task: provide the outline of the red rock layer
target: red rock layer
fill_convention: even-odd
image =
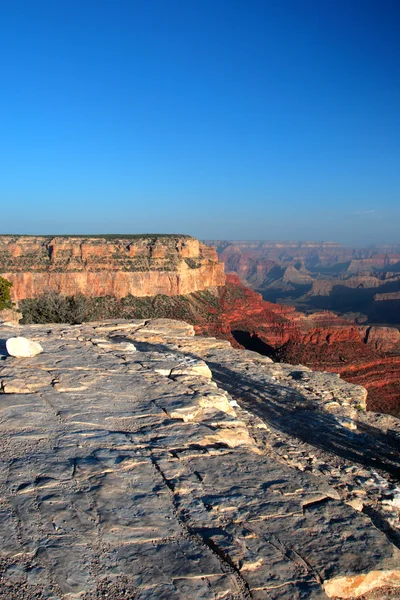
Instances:
[[[380,301],[388,301],[393,300],[397,301],[400,300],[400,292],[389,292],[387,293],[379,293],[374,296],[374,300],[379,302]]]
[[[197,332],[204,332],[229,339],[233,345],[239,346],[232,334],[233,330],[244,331],[263,336],[271,346],[278,347],[286,343],[296,335],[296,327],[288,316],[295,312],[294,308],[271,303],[263,301],[261,295],[242,285],[238,276],[229,273],[226,277],[226,285],[219,290],[218,302],[208,307],[209,319],[197,325]]]
[[[261,295],[243,286],[236,275],[227,275],[226,286],[220,289],[218,305],[208,309],[210,315],[215,317],[197,324],[197,333],[205,333],[228,339],[235,345],[240,346],[236,332],[246,332],[251,335],[245,344],[249,349],[254,341],[254,349],[260,350],[260,341],[265,345],[263,350],[279,360],[295,364],[304,364],[316,369],[339,373],[346,381],[363,385],[368,391],[368,409],[399,414],[400,404],[400,345],[396,345],[397,331],[390,328],[360,327],[329,312],[324,312],[307,316],[296,311],[293,307],[283,306],[263,301]],[[387,339],[387,348],[398,353],[389,355],[385,348],[385,335]]]
[[[378,412],[389,412],[399,415],[400,391],[400,356],[388,356],[380,358],[376,358],[372,361],[353,364],[345,366],[341,369],[335,370],[347,381],[364,386],[368,391],[368,407]]]

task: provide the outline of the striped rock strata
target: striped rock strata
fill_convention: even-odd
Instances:
[[[120,298],[130,295],[137,296],[173,295],[188,294],[211,287],[223,285],[225,281],[223,264],[219,262],[215,250],[199,243],[196,239],[182,235],[148,235],[125,237],[86,237],[0,236],[0,275],[12,283],[11,294],[14,301],[41,296],[45,292],[54,291],[69,295],[81,294],[97,297],[110,295]]]

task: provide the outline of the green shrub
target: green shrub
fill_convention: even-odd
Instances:
[[[27,299],[20,302],[20,308],[23,314],[23,318],[22,322],[28,324],[35,323],[39,324],[52,323],[71,323],[69,324],[81,323],[87,318],[89,299],[82,295],[68,297],[56,292],[49,292],[38,298]]]
[[[13,307],[12,306],[10,292],[10,288],[12,287],[12,283],[0,276],[0,310]]]
[[[129,319],[169,318],[182,320],[194,324],[200,321],[212,321],[219,310],[219,298],[207,290],[186,296],[172,296],[158,295],[151,297],[137,297],[129,295],[120,299],[112,296],[96,297],[87,297],[83,295],[67,296],[54,292],[50,292],[38,298],[27,299],[20,302],[20,306],[23,316],[22,323],[27,324],[64,323],[75,324],[106,319],[120,318]]]

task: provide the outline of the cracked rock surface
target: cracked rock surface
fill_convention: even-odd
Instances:
[[[194,336],[192,327],[182,322],[160,319],[145,321],[110,321],[72,326],[0,326],[0,596],[1,600],[128,599],[214,600],[338,598],[400,598],[399,509],[400,426],[395,418],[365,412],[365,389],[344,382],[336,375],[314,372],[302,366],[278,364],[253,352],[232,349],[228,342]],[[29,359],[7,357],[4,341],[16,335],[41,343],[43,353]]]

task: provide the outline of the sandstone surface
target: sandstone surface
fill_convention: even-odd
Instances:
[[[400,581],[399,530],[400,491],[397,486],[400,464],[399,423],[396,418],[364,412],[366,390],[342,381],[336,374],[312,372],[308,367],[274,363],[266,356],[232,347],[227,341],[195,336],[193,327],[183,322],[159,319],[102,322],[72,326],[61,325],[0,327],[0,341],[8,339],[11,329],[42,344],[44,353],[21,362],[0,350],[0,438],[0,596],[2,600],[133,599],[282,600],[329,598],[395,598]]]
[[[54,291],[67,295],[81,294],[97,297],[110,295],[119,298],[131,295],[135,296],[174,295],[186,294],[224,284],[224,272],[215,250],[202,244],[189,236],[148,235],[125,237],[76,237],[0,236],[0,275],[13,284],[11,294],[14,301],[40,296],[44,293]]]

